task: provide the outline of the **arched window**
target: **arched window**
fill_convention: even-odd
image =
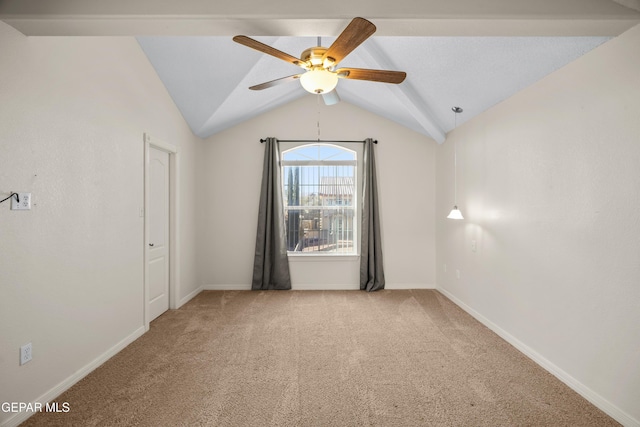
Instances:
[[[355,217],[357,204],[357,159],[356,152],[340,146],[325,144],[313,144],[300,146],[283,152],[281,164],[282,170],[287,243],[289,252],[313,254],[345,254],[352,255],[357,253],[357,238]]]

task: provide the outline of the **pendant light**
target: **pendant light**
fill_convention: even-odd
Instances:
[[[461,220],[464,219],[462,214],[457,205],[457,157],[456,142],[454,138],[454,204],[453,208],[447,217],[449,219]],[[459,107],[452,107],[452,111],[454,112],[454,130],[457,125],[457,114],[462,113],[463,109]]]

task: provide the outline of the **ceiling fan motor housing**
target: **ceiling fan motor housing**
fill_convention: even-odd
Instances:
[[[328,69],[332,68],[335,64],[335,60],[331,57],[323,58],[328,48],[317,46],[319,47],[315,47],[309,48],[302,52],[301,59],[308,64],[310,64],[311,69],[320,67],[321,68]]]

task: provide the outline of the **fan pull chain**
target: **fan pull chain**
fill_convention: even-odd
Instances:
[[[318,141],[320,141],[321,134],[320,121],[320,99],[321,95],[317,95],[317,109],[318,113],[317,122],[317,133]]]

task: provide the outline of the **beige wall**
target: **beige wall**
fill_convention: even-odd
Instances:
[[[437,149],[437,284],[443,291],[546,367],[627,425],[640,425],[640,326],[640,196],[640,27],[636,27],[456,129],[445,144]],[[453,140],[458,144],[458,202],[466,220],[458,222],[444,219],[453,203]],[[472,240],[476,240],[477,252],[471,250]],[[455,277],[456,268],[461,272],[460,280]]]
[[[0,196],[6,197],[11,190],[32,192],[32,211],[10,211],[8,201],[0,205],[0,402],[30,402],[42,397],[52,398],[107,353],[143,332],[143,219],[138,215],[143,203],[143,131],[177,146],[181,154],[182,205],[193,206],[196,185],[194,165],[201,142],[192,135],[134,38],[28,38],[0,22]],[[195,254],[195,211],[191,208],[182,208],[182,255],[181,298],[199,288]],[[18,366],[19,346],[33,343],[33,360],[24,366]],[[0,424],[12,415],[0,412]]]
[[[376,150],[383,231],[384,263],[388,287],[433,287],[435,282],[435,241],[433,200],[435,196],[435,142],[419,134],[346,103],[342,103],[329,107],[318,105],[316,97],[309,95],[278,109],[211,137],[207,140],[202,158],[202,206],[206,220],[202,223],[200,249],[203,285],[208,288],[249,288],[251,283],[258,203],[264,147],[258,140],[272,135],[281,139],[317,139],[318,108],[320,108],[320,127],[322,139],[364,140],[367,136],[379,140]],[[358,258],[335,261],[321,261],[297,258],[290,263],[294,289],[313,288],[359,289],[359,262]]]
[[[376,139],[386,271],[388,287],[439,287],[453,299],[608,412],[630,425],[638,425],[640,330],[640,245],[639,240],[640,118],[640,28],[635,28],[455,130],[459,151],[459,203],[467,220],[455,223],[444,219],[452,204],[452,139],[442,146],[400,126],[345,103],[320,110],[322,139]],[[263,147],[257,140],[266,137],[316,139],[318,111],[312,95],[200,142],[191,133],[133,38],[27,38],[0,22],[0,194],[13,190],[32,192],[34,206],[30,212],[11,212],[7,203],[0,205],[0,401],[29,401],[53,397],[103,357],[143,332],[142,290],[143,224],[139,214],[143,198],[142,132],[179,147],[181,159],[181,251],[180,301],[201,288],[250,287]],[[357,287],[357,261],[297,262],[292,265],[294,287]],[[34,361],[18,367],[18,348],[32,341]],[[0,413],[0,424],[11,415]]]

